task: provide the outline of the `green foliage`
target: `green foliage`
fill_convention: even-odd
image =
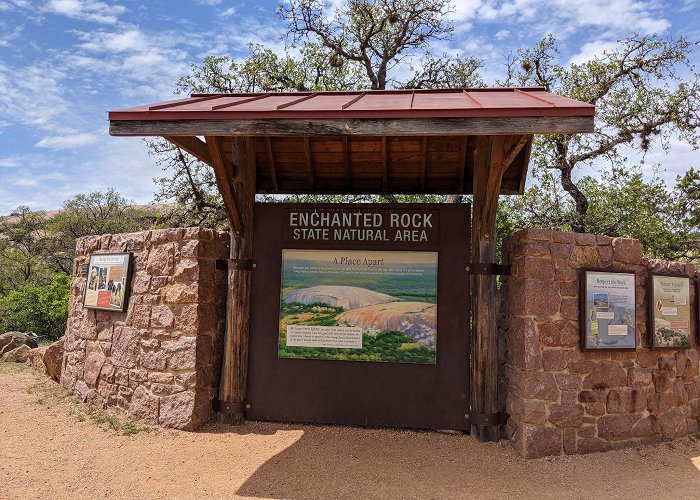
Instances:
[[[70,277],[63,274],[56,274],[47,285],[39,285],[29,282],[24,283],[17,289],[10,292],[4,296],[0,296],[0,331],[15,330],[25,332],[32,331],[43,337],[53,340],[57,340],[65,333],[68,311],[68,303],[70,287]]]
[[[45,258],[52,271],[70,274],[77,238],[84,236],[130,232],[155,227],[161,224],[161,215],[156,208],[141,208],[133,206],[130,202],[113,189],[103,192],[94,192],[87,194],[79,194],[63,203],[62,209],[46,221],[44,225],[49,236],[49,251]]]
[[[542,227],[570,231],[575,219],[591,233],[613,237],[626,237],[641,240],[646,256],[671,260],[697,260],[700,253],[700,227],[698,223],[698,173],[692,169],[678,180],[676,187],[672,191],[658,176],[646,181],[640,168],[625,168],[619,167],[602,173],[600,180],[587,175],[578,182],[579,189],[590,202],[587,212],[582,216],[578,213],[572,200],[563,195],[562,190],[551,171],[540,171],[539,182],[528,188],[523,196],[509,198],[506,202],[508,217],[511,223],[510,230],[516,230],[528,227]]]
[[[25,206],[20,206],[8,217],[0,217],[0,294],[19,287],[26,283],[46,283],[51,275],[49,268],[44,257],[49,253],[50,243],[46,228],[46,214],[42,212],[34,212]]]
[[[319,44],[307,43],[300,48],[301,57],[297,59],[289,54],[280,55],[258,44],[249,44],[250,55],[246,59],[238,60],[225,56],[206,56],[201,65],[192,65],[190,74],[182,76],[176,83],[176,93],[213,93],[258,92],[347,90],[366,88],[368,82],[358,65],[335,67],[329,63],[333,53]]]

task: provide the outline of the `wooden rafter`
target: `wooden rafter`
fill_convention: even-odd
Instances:
[[[223,148],[223,142],[221,137],[212,136],[206,138],[206,143],[211,159],[211,164],[214,170],[217,186],[222,196],[234,234],[242,234],[243,229],[241,221],[240,212],[235,201],[234,184],[234,169],[232,164],[225,159]]]
[[[467,166],[468,136],[463,136],[460,140],[460,146],[457,173],[458,178],[457,187],[458,192],[465,192],[465,173]]]
[[[165,136],[164,138],[173,144],[187,152],[199,160],[210,165],[212,164],[211,156],[208,149],[207,144],[196,136]]]
[[[268,161],[271,181],[274,189],[276,191],[278,190],[278,186],[275,160],[272,148],[271,141],[270,137],[265,137],[265,142]]]
[[[344,167],[345,187],[348,191],[351,187],[351,170],[349,141],[347,136],[343,136],[343,157]]]
[[[306,156],[307,172],[308,180],[310,189],[314,190],[315,184],[315,176],[314,171],[312,154],[310,141],[310,137],[305,137],[304,140],[305,158]]]
[[[387,136],[382,136],[381,140],[381,160],[382,188],[383,192],[388,192],[388,159],[387,161],[388,154]]]
[[[426,179],[426,165],[427,143],[427,137],[423,136],[420,143],[420,188],[422,193],[425,189]]]

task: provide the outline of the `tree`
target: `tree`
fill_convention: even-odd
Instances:
[[[643,154],[656,142],[667,150],[673,137],[689,142],[694,147],[698,146],[698,126],[700,122],[700,75],[694,73],[688,57],[694,46],[684,38],[663,39],[654,35],[634,36],[620,42],[619,47],[582,64],[572,64],[567,68],[558,64],[559,56],[555,39],[550,34],[533,49],[521,50],[507,60],[508,74],[504,84],[533,85],[543,86],[556,93],[596,105],[595,134],[537,136],[533,147],[532,160],[535,168],[557,170],[563,188],[571,197],[575,205],[570,224],[572,230],[580,232],[594,230],[586,226],[586,216],[591,202],[573,180],[573,174],[577,167],[603,161],[616,167],[626,162],[622,146],[629,147]]]
[[[218,93],[296,91],[355,90],[366,88],[369,83],[366,76],[360,67],[355,64],[336,66],[332,64],[332,54],[326,47],[313,43],[305,43],[300,48],[301,57],[297,59],[287,54],[282,56],[258,44],[247,45],[251,55],[241,61],[225,56],[206,56],[201,65],[191,65],[191,73],[183,76],[176,82],[176,93]]]
[[[46,254],[49,244],[48,236],[45,227],[46,216],[45,212],[33,212],[26,206],[20,206],[8,217],[0,217],[0,295],[10,290],[15,289],[28,282],[45,283],[50,275],[43,258]]]
[[[287,24],[286,39],[302,54],[298,59],[288,54],[280,55],[260,45],[249,45],[250,55],[242,61],[226,56],[207,56],[201,65],[192,65],[190,73],[180,78],[176,86],[176,93],[192,93],[298,91],[384,89],[388,86],[411,88],[425,88],[482,86],[483,82],[478,72],[482,62],[474,57],[462,58],[430,54],[427,49],[431,41],[448,38],[452,32],[452,26],[445,16],[452,10],[449,0],[350,0],[338,7],[333,16],[323,0],[291,0],[280,7],[279,14]],[[225,220],[225,212],[210,168],[175,146],[163,140],[149,141],[149,150],[166,174],[155,181],[159,186],[158,201],[174,200],[183,207],[181,220],[194,224],[221,227]],[[408,78],[403,81],[389,75],[402,61],[408,65]],[[392,194],[372,197],[378,201],[398,201]],[[333,197],[333,201],[346,201],[345,197]],[[461,201],[461,197],[453,196],[448,201]]]
[[[628,237],[640,240],[647,256],[673,260],[697,260],[700,255],[700,230],[696,218],[699,213],[692,211],[698,200],[694,198],[697,193],[698,178],[692,169],[677,181],[675,189],[671,190],[658,176],[646,181],[641,168],[616,167],[602,174],[600,180],[587,175],[578,182],[578,187],[589,202],[589,208],[582,219],[577,217],[575,203],[569,198],[562,196],[561,188],[550,171],[544,171],[539,183],[529,188],[523,196],[510,198],[507,203],[513,230],[534,226],[571,230],[571,221],[578,220],[593,234],[615,237]]]
[[[152,208],[140,208],[134,206],[114,189],[103,192],[95,192],[87,194],[80,194],[64,202],[61,210],[49,219],[44,221],[45,228],[50,237],[48,241],[48,251],[45,255],[46,262],[54,272],[71,274],[76,242],[77,238],[84,236],[128,232],[142,230],[159,224],[162,214]]]
[[[404,58],[418,51],[423,51],[431,41],[447,38],[454,29],[445,16],[452,11],[450,3],[444,0],[350,0],[336,8],[333,17],[329,17],[327,3],[323,0],[290,0],[280,6],[279,13],[288,25],[287,38],[294,45],[310,39],[332,51],[331,66],[342,67],[347,61],[359,63],[364,69],[374,91],[387,88],[389,71]]]

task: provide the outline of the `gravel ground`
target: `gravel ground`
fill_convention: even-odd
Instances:
[[[532,460],[525,460],[516,455],[507,443],[479,444],[467,436],[446,433],[251,422],[239,427],[210,423],[195,433],[158,429],[149,429],[93,411],[64,395],[53,382],[29,368],[0,363],[0,498],[85,499],[267,498],[278,499],[337,498],[360,499],[418,498],[423,499],[508,499],[512,498],[563,499],[700,499],[700,444],[693,437],[659,445],[593,455]]]

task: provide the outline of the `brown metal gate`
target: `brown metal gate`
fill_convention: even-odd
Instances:
[[[470,304],[468,275],[465,270],[469,257],[470,227],[470,206],[430,204],[425,205],[389,204],[322,205],[256,204],[254,251],[258,269],[253,272],[251,329],[249,344],[248,407],[247,418],[257,420],[465,430],[469,428],[465,415],[469,408],[469,314]],[[312,359],[288,359],[277,357],[280,326],[280,302],[283,249],[410,251],[437,252],[437,331],[436,364],[410,364],[387,362],[347,361]],[[373,220],[374,214],[383,214],[383,221],[391,220],[397,223],[428,217],[431,227],[427,234],[413,233],[415,241],[395,241],[388,232],[388,241],[333,241],[332,237],[323,240],[322,233],[311,233],[312,239],[298,238],[290,224],[298,221],[293,213],[351,212],[358,222]]]

